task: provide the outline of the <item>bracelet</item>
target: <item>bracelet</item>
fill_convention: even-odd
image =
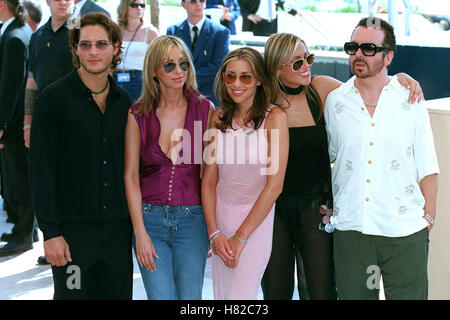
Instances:
[[[434,221],[433,219],[429,214],[425,213],[423,217],[432,225],[434,225]]]
[[[31,125],[24,125],[23,128],[23,130],[31,129]]]
[[[213,242],[214,242],[217,237],[218,239],[218,237],[220,233],[220,232],[216,234],[211,238],[210,242],[209,240],[211,248],[213,246]]]
[[[217,230],[215,231],[208,236],[209,241],[211,242],[211,239],[217,235],[219,232],[220,234],[220,230]]]
[[[248,242],[248,239],[243,239],[237,234],[235,234],[236,238],[241,242],[245,243]]]

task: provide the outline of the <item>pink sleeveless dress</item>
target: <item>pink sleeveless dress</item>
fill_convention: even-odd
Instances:
[[[265,118],[259,129],[255,130],[251,127],[239,128],[233,120],[233,129],[228,129],[226,133],[218,131],[216,154],[216,160],[219,171],[219,176],[216,191],[216,220],[219,230],[228,238],[234,235],[236,231],[250,212],[266,183],[268,177],[263,173],[267,166],[268,159],[267,155],[268,147],[267,139],[264,134]],[[256,300],[261,280],[269,260],[272,246],[272,241],[274,210],[274,205],[264,220],[251,234],[241,254],[236,269],[228,268],[217,254],[212,256],[212,274],[215,300]]]

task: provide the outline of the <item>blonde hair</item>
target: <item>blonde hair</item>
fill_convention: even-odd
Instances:
[[[142,94],[137,101],[141,102],[136,111],[140,115],[148,116],[152,110],[155,110],[160,99],[161,91],[160,85],[158,79],[154,76],[161,64],[165,56],[167,56],[174,47],[178,47],[182,51],[185,58],[188,63],[188,71],[186,81],[182,89],[190,93],[197,90],[197,84],[195,76],[195,71],[188,49],[182,40],[174,36],[166,35],[161,35],[154,39],[150,44],[145,55],[142,78],[143,78]],[[199,99],[203,98],[200,94]]]
[[[229,62],[236,60],[244,60],[251,66],[253,75],[261,84],[257,87],[255,96],[251,107],[249,111],[249,122],[253,121],[254,128],[258,129],[265,117],[267,109],[271,100],[270,95],[269,82],[264,68],[264,64],[262,56],[258,51],[249,47],[243,47],[230,52],[224,59],[220,68],[216,75],[214,85],[216,98],[217,96],[221,102],[222,110],[222,116],[219,116],[219,121],[216,125],[216,128],[224,132],[226,129],[231,127],[233,117],[238,107],[227,91],[223,75]]]
[[[128,10],[129,4],[134,2],[137,0],[121,0],[119,5],[117,9],[118,17],[118,22],[119,26],[123,29],[126,29],[128,26]],[[144,18],[143,15],[140,19],[142,26],[144,23]]]
[[[280,97],[287,101],[287,97],[280,88],[283,84],[277,73],[293,56],[301,42],[307,51],[309,51],[304,40],[293,34],[287,33],[280,33],[271,35],[266,42],[264,52],[264,62],[267,73],[269,76],[272,100],[271,102],[275,104]],[[317,103],[320,107],[321,115],[323,111],[323,104],[317,91],[311,83],[304,89],[307,98]]]

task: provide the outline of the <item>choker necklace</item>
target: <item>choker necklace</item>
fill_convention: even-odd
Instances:
[[[97,95],[102,93],[107,89],[109,82],[108,78],[106,81],[105,87],[100,91],[96,92],[90,89],[88,90],[92,93],[90,94],[94,94]]]
[[[288,87],[284,85],[279,81],[279,86],[281,90],[285,93],[289,95],[297,95],[301,93],[303,91],[304,87],[305,86],[300,85],[299,87],[295,88]]]

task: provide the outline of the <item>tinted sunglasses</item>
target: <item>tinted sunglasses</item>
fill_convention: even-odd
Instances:
[[[168,62],[163,65],[163,68],[166,73],[171,73],[176,67],[177,63],[173,62]],[[189,62],[187,61],[179,61],[178,64],[181,70],[184,71],[188,71],[189,66]]]
[[[184,0],[184,2],[191,2],[189,3],[194,4],[198,2],[203,3],[207,0],[188,0],[190,1]]]
[[[239,82],[246,84],[244,85],[249,85],[252,81],[253,80],[253,76],[249,74],[243,74],[239,76],[239,77],[235,74],[227,73],[229,74],[224,74],[224,79],[226,84],[230,85],[234,83],[238,77],[239,78]]]
[[[298,59],[289,64],[284,64],[284,66],[286,66],[290,65],[292,70],[292,71],[296,72],[300,70],[302,68],[305,59]],[[314,54],[309,54],[306,58],[307,63],[310,65],[312,65],[315,57]]]
[[[355,55],[358,50],[359,49],[360,49],[364,56],[373,56],[377,53],[381,51],[384,51],[388,48],[383,46],[379,47],[372,43],[365,43],[359,44],[355,42],[346,42],[344,45],[344,51],[349,55]]]
[[[139,6],[143,9],[145,9],[146,5],[145,3],[130,3],[129,6],[133,8],[138,8]]]
[[[105,50],[111,43],[111,42],[104,40],[100,40],[102,41],[99,41],[94,44],[91,44],[93,43],[87,41],[83,41],[78,44],[78,47],[83,51],[87,51],[91,49],[93,45],[99,50]]]

